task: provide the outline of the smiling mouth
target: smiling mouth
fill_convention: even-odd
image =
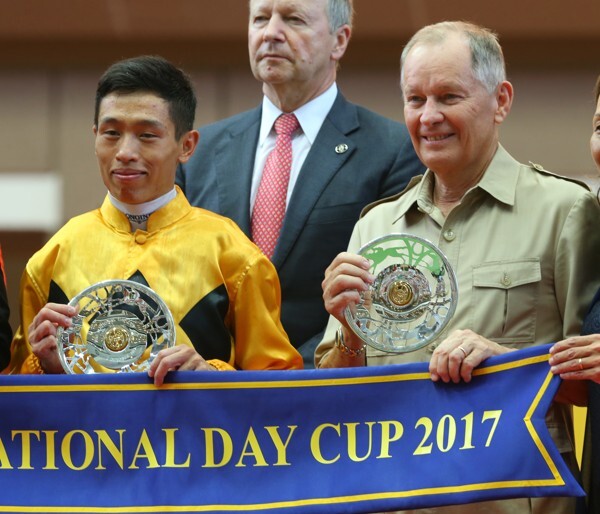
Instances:
[[[450,135],[438,135],[436,136],[423,136],[424,139],[429,142],[435,142],[444,140],[452,136]]]

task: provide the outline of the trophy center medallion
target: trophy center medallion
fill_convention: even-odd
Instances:
[[[112,327],[106,332],[104,340],[107,349],[113,352],[120,352],[124,350],[129,344],[129,335],[128,331],[121,327]]]
[[[402,281],[395,281],[389,289],[388,299],[395,305],[400,307],[404,307],[410,304],[414,298],[414,294],[413,290],[411,286],[408,282]]]

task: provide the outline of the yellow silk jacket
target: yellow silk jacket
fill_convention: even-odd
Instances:
[[[29,260],[21,281],[21,320],[11,346],[11,361],[6,371],[12,373],[30,373],[41,372],[32,362],[27,330],[37,312],[48,302],[66,303],[84,289],[100,281],[115,279],[132,279],[147,285],[161,297],[170,309],[175,322],[177,344],[192,345],[204,359],[216,361],[217,368],[254,369],[285,369],[302,367],[301,357],[291,345],[280,321],[280,289],[278,277],[272,264],[231,220],[202,209],[192,207],[178,188],[176,198],[149,216],[146,231],[131,232],[128,219],[106,197],[101,208],[73,218],[49,240],[47,244]]]

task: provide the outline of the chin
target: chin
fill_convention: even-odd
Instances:
[[[142,195],[135,192],[129,191],[125,189],[122,189],[118,191],[111,191],[111,194],[118,200],[123,203],[133,205],[143,203],[147,201],[143,199]]]
[[[284,71],[280,66],[267,65],[259,69],[257,74],[260,81],[267,83],[277,83],[286,82],[290,79],[289,74]]]

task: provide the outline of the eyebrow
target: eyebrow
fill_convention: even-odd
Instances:
[[[140,119],[134,120],[134,124],[138,125],[149,126],[159,128],[165,128],[164,124],[157,120],[151,119],[146,119],[142,118]],[[124,120],[114,117],[109,116],[100,118],[99,123],[100,124],[122,123]]]

